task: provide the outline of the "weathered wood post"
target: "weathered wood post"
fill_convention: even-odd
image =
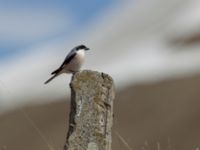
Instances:
[[[111,150],[111,141],[112,143],[111,131],[113,119],[113,111],[114,89],[114,85],[112,78],[108,75],[103,73],[95,72],[97,71],[84,70],[73,75],[72,80],[70,84],[71,90],[71,107],[69,123],[69,128],[67,136],[66,143],[64,149],[67,150]]]

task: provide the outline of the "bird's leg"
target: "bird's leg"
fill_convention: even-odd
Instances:
[[[69,70],[73,75],[77,73],[78,72],[80,71]]]

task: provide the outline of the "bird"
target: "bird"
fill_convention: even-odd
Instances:
[[[63,73],[71,73],[73,74],[79,71],[85,60],[85,51],[91,50],[89,48],[84,45],[79,45],[75,47],[69,52],[64,61],[59,68],[52,72],[51,75],[54,75],[45,82],[43,83],[45,84],[49,83],[51,81],[56,77]]]

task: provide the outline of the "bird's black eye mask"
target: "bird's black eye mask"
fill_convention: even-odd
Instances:
[[[77,47],[77,50],[82,49],[86,49],[86,46],[82,45],[81,45]]]

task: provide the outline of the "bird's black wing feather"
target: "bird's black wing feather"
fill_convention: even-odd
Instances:
[[[63,66],[67,64],[75,57],[76,53],[75,49],[74,51],[73,49],[66,57],[64,61],[59,68],[51,73],[52,74],[56,74],[62,70]]]
[[[65,65],[69,63],[75,56],[76,55],[76,51],[74,50],[72,50],[66,57],[64,61],[60,67],[61,68]]]

